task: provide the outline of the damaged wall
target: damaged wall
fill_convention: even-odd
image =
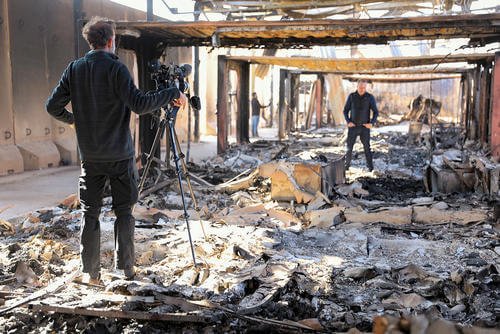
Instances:
[[[45,101],[59,80],[62,73],[70,61],[85,54],[89,49],[79,30],[75,33],[74,17],[84,20],[97,15],[116,20],[145,20],[145,13],[107,0],[84,0],[80,1],[64,0],[38,0],[15,1],[0,0],[0,87],[0,102],[0,175],[10,174],[30,170],[77,163],[77,144],[74,130],[67,125],[52,118],[45,112]],[[170,61],[185,63],[192,63],[191,48],[172,48],[167,54],[173,57]],[[132,70],[135,66],[136,58],[123,50],[119,50],[123,62]],[[186,125],[181,128],[187,128],[187,111],[179,123]],[[185,139],[185,132],[179,131],[180,140]]]
[[[458,123],[460,122],[461,107],[460,88],[460,79],[444,79],[429,82],[399,83],[391,83],[375,82],[371,85],[371,89],[377,101],[379,110],[384,116],[396,115],[400,115],[409,111],[408,106],[413,99],[422,94],[426,98],[431,98],[442,103],[442,107],[438,117],[444,121]]]

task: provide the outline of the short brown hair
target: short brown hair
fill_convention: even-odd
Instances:
[[[115,35],[115,22],[106,18],[98,17],[92,17],[85,25],[82,30],[82,34],[85,39],[92,48],[96,49],[105,47],[109,39]]]

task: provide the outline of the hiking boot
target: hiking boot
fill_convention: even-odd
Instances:
[[[126,280],[132,280],[134,279],[136,274],[135,269],[134,267],[130,267],[132,268],[128,268],[124,269],[124,273]]]

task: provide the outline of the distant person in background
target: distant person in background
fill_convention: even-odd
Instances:
[[[253,92],[252,95],[251,106],[252,104],[252,136],[254,137],[258,137],[258,126],[261,115],[261,109],[264,109],[270,106],[270,102],[267,106],[262,106],[259,101],[255,92]],[[267,122],[267,120],[264,115],[265,114],[262,114],[262,118]]]
[[[373,159],[370,144],[370,130],[377,120],[378,112],[374,96],[366,91],[367,83],[366,79],[358,81],[357,90],[349,95],[343,111],[348,128],[347,144],[346,159],[345,163],[346,169],[350,168],[353,147],[358,136],[359,136],[362,144],[363,144],[367,167],[370,172],[373,171]],[[374,114],[371,116],[371,111]]]

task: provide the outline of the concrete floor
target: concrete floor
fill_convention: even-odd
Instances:
[[[35,171],[29,171],[18,174],[0,177],[0,211],[7,209],[0,213],[0,218],[5,219],[9,219],[39,209],[47,207],[52,207],[58,204],[69,195],[77,192],[78,182],[78,178],[80,171],[79,166],[68,166]],[[203,160],[210,158],[216,155],[216,136],[211,136],[207,137],[202,137],[200,143],[191,143],[190,160],[198,163]],[[181,144],[182,150],[186,154],[186,144]]]
[[[9,219],[23,214],[29,212],[46,207],[51,207],[56,205],[67,196],[76,192],[80,170],[78,166],[68,166],[35,171],[29,171],[19,174],[0,177],[0,210],[9,208],[0,213],[0,218]]]

